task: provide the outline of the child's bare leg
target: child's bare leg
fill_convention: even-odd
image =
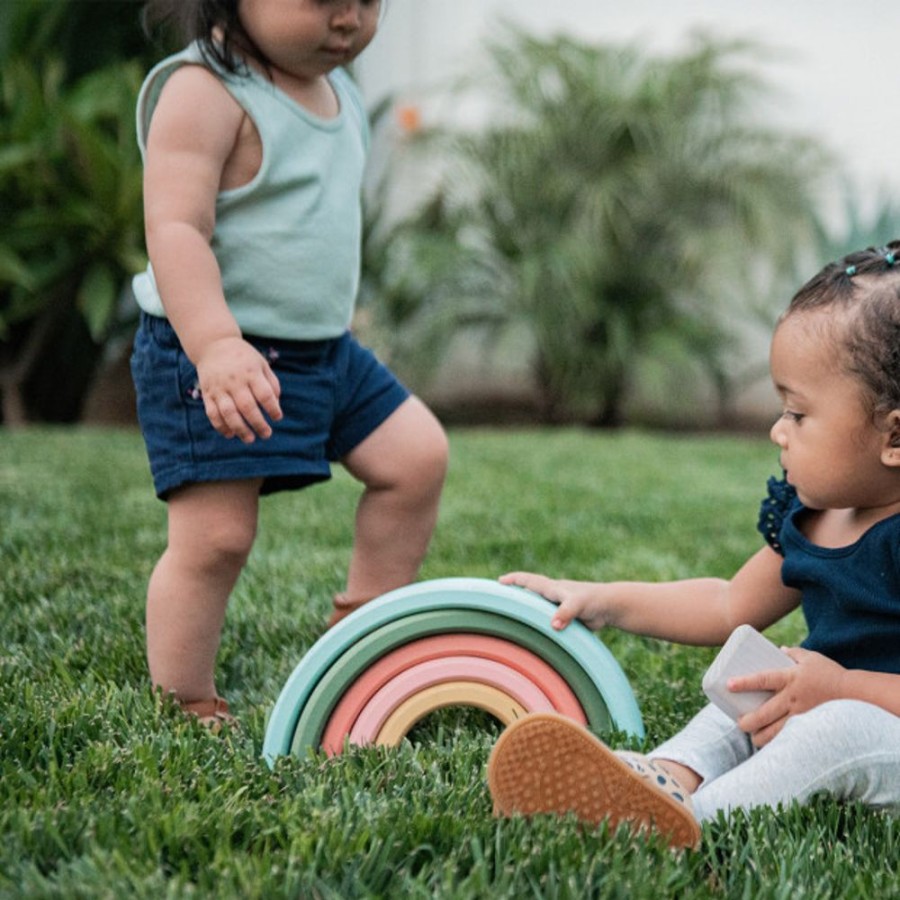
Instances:
[[[255,537],[258,507],[259,480],[195,484],[179,490],[168,501],[168,546],[155,568],[149,583],[146,616],[148,661],[152,683],[184,703],[216,697],[214,669],[228,598],[246,561]]]
[[[700,775],[690,768],[682,764],[669,760],[661,758],[653,757],[653,762],[665,769],[688,793],[693,794],[698,788],[703,780]]]
[[[348,471],[366,486],[357,509],[354,544],[345,593],[345,611],[387,591],[414,581],[429,544],[436,523],[440,495],[447,469],[448,451],[446,436],[438,421],[421,401],[411,396],[374,432],[342,460]]]

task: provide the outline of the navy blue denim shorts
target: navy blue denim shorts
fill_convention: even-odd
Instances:
[[[130,365],[136,388],[138,417],[148,453],[156,494],[163,500],[178,487],[197,482],[263,478],[261,493],[304,487],[331,477],[330,463],[341,459],[383,423],[409,396],[409,392],[369,349],[360,346],[348,332],[335,339],[315,341],[282,340],[244,336],[267,358],[281,385],[280,403],[285,418],[272,424],[273,436],[247,444],[221,436],[209,422],[200,393],[197,374],[167,319],[142,314]]]

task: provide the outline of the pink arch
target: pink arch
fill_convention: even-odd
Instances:
[[[502,662],[467,656],[454,656],[422,662],[403,671],[388,682],[373,695],[360,713],[350,732],[350,742],[356,744],[371,744],[375,742],[382,727],[393,711],[410,698],[431,687],[449,682],[463,682],[493,687],[517,701],[527,712],[553,711],[552,701],[529,678]]]
[[[451,633],[417,639],[386,654],[375,662],[350,685],[334,708],[324,728],[321,743],[323,749],[330,755],[341,752],[345,738],[351,733],[353,726],[363,709],[377,691],[402,672],[425,661],[453,656],[465,656],[486,659],[505,664],[537,685],[551,702],[555,710],[582,724],[587,724],[587,718],[580,703],[566,680],[546,662],[531,651],[506,639],[471,633]]]

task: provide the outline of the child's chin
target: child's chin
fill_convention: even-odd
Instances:
[[[796,489],[797,497],[802,505],[809,510],[819,511],[828,508],[827,504],[821,501],[806,495],[801,489]]]

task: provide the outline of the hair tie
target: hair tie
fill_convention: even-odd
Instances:
[[[855,275],[857,271],[857,267],[854,265],[846,266],[845,273],[849,278]]]
[[[893,267],[896,261],[894,252],[890,252],[885,255],[884,259],[888,267]]]

